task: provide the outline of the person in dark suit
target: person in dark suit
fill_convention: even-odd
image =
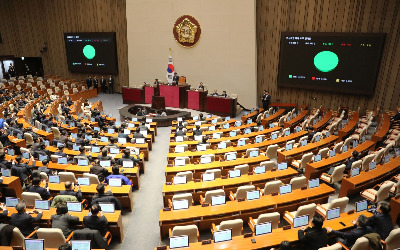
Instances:
[[[330,229],[332,228],[326,227],[327,232],[333,234],[337,236],[336,240],[342,242],[346,247],[351,248],[354,244],[357,239],[365,235],[365,234],[372,233],[373,231],[371,227],[367,226],[368,220],[368,218],[364,215],[360,215],[357,219],[356,221],[352,220],[352,224],[357,226],[357,228],[349,232],[343,232]]]
[[[105,189],[105,184],[101,183],[102,184],[98,184],[96,188],[97,192],[98,193],[94,195],[92,199],[93,200],[103,197],[113,196],[113,192],[112,194],[111,189],[110,187],[106,192]]]
[[[199,125],[196,125],[196,129],[194,130],[193,131],[193,135],[195,136],[202,135],[202,132],[204,131],[201,130]]]
[[[308,250],[317,250],[320,248],[327,246],[328,239],[327,234],[327,230],[324,228],[322,228],[323,224],[323,220],[320,216],[316,215],[315,214],[311,222],[311,227],[304,227],[306,226],[301,227],[299,231],[298,232],[298,237],[300,242],[303,246],[302,250],[303,249]]]
[[[63,152],[64,146],[65,145],[59,145],[58,148],[59,151],[55,152],[54,155],[58,155],[62,157],[67,157],[67,154]]]
[[[130,151],[129,149],[125,149],[124,153],[120,159],[118,159],[117,164],[119,165],[123,165],[123,161],[128,160],[130,160],[134,162],[134,166],[136,166],[138,163],[139,165],[140,159],[139,155],[136,156],[136,159],[135,157],[130,155]]]
[[[178,77],[177,72],[174,72],[173,81],[171,82],[178,84],[179,82],[179,75]]]
[[[68,208],[66,204],[62,204],[57,207],[56,214],[51,215],[51,220],[52,228],[58,228],[62,230],[64,236],[67,237],[71,234],[72,231],[70,227],[74,225],[79,223],[79,217],[68,214]]]
[[[73,105],[73,102],[70,96],[67,100],[67,105],[69,106]]]
[[[391,209],[389,205],[389,204],[382,202],[378,204],[377,211],[378,213],[373,215],[372,217],[369,217],[368,221],[368,225],[372,227],[374,231],[375,232],[379,234],[381,236],[382,240],[385,240],[393,229],[392,218],[390,214]]]
[[[186,134],[183,130],[182,128],[178,128],[178,129],[175,134],[175,137],[180,136],[185,136]]]
[[[217,96],[218,98],[219,95],[217,91],[218,90],[214,90],[214,92],[210,95],[213,96]]]
[[[227,91],[223,91],[223,95],[222,93],[221,97],[227,98],[228,96],[226,92]]]
[[[266,111],[269,107],[269,105],[271,97],[269,94],[270,93],[266,90],[264,90],[264,93],[262,97],[263,109]]]
[[[15,158],[15,165],[12,166],[11,171],[11,175],[19,177],[21,182],[21,186],[24,182],[26,182],[29,177],[32,173],[32,166],[28,166],[27,164],[20,163],[22,162],[22,158],[20,155]],[[33,161],[33,158],[32,159]]]
[[[120,127],[118,135],[118,138],[126,138],[127,140],[130,139],[129,135],[124,133],[124,128],[122,127]]]
[[[109,175],[108,170],[105,168],[99,165],[99,163],[100,163],[98,159],[95,159],[94,163],[90,169],[90,173],[93,174],[97,175],[100,182],[104,181],[105,177]]]
[[[8,72],[10,76],[11,77],[15,77],[16,74],[15,69],[15,68],[11,63],[8,70]]]
[[[98,154],[97,159],[101,161],[104,160],[102,161],[107,160],[111,160],[112,162],[114,161],[111,156],[108,155],[109,150],[107,148],[103,148],[101,152],[101,155],[99,155]]]
[[[360,159],[358,151],[354,150],[352,153],[352,157],[350,157],[346,164],[345,171],[345,173],[348,173],[350,170],[353,163],[359,160],[360,160]]]
[[[93,78],[93,86],[96,90],[98,94],[98,81],[95,75]]]
[[[86,80],[87,87],[89,90],[92,86],[93,81],[92,80],[91,76],[88,76],[88,78]]]
[[[313,126],[312,128],[311,126],[307,128],[308,132],[308,139],[307,137],[308,142],[311,142],[316,132],[314,131]]]
[[[113,75],[109,75],[108,82],[108,92],[109,94],[113,94],[114,92],[114,78],[111,76]]]
[[[50,193],[48,188],[46,188],[40,187],[41,180],[40,177],[36,177],[32,179],[32,186],[29,188],[29,192],[34,192],[40,194],[42,200],[48,200],[50,197]]]
[[[67,181],[65,183],[65,190],[60,191],[60,195],[70,195],[75,196],[81,203],[82,199],[82,194],[79,184],[77,188],[79,190],[76,192],[74,191],[74,187],[75,187],[73,182]]]
[[[12,165],[13,164],[9,161],[5,159],[5,153],[3,152],[1,153],[0,154],[0,164],[4,165],[7,169],[11,169]]]
[[[100,83],[102,90],[102,91],[105,95],[107,91],[107,80],[103,77],[105,76],[101,76]]]
[[[83,222],[84,226],[91,229],[97,230],[102,234],[100,235],[105,236],[106,232],[107,232],[105,228],[108,224],[108,220],[107,219],[103,214],[101,210],[101,208],[99,204],[96,203],[92,205],[90,209],[91,215],[85,216],[83,218]]]
[[[42,212],[39,212],[36,217],[32,217],[31,215],[26,213],[26,205],[24,201],[20,201],[16,206],[15,208],[17,211],[17,213],[11,215],[11,224],[19,229],[24,236],[26,237],[30,234],[35,230],[33,224],[33,223],[38,222],[39,222],[42,217]],[[37,238],[37,237],[36,233],[30,238]]]
[[[134,135],[133,133],[133,138],[136,138],[134,139],[139,138],[145,138],[143,134],[139,132],[141,131],[140,130],[138,127],[135,131]]]
[[[202,82],[200,82],[200,86],[199,84],[198,90],[200,90],[204,91],[205,88]]]

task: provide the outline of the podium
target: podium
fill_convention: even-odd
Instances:
[[[152,98],[151,107],[152,109],[156,109],[161,110],[165,109],[165,100],[164,96],[153,96]]]
[[[185,103],[187,108],[195,110],[204,111],[206,110],[206,99],[208,92],[209,91],[207,91],[187,90]]]

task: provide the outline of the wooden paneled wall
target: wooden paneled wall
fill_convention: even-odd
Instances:
[[[400,0],[258,0],[256,9],[258,72],[258,95],[260,99],[263,89],[271,90],[272,101],[287,102],[302,104],[307,104],[314,108],[320,105],[333,109],[343,104],[355,110],[359,105],[362,111],[379,107],[383,109],[393,109],[400,105],[399,99],[400,95]],[[327,92],[285,88],[277,88],[277,82],[281,31],[302,32],[378,32],[387,33],[382,59],[375,92],[372,97]],[[310,97],[316,97],[316,101]]]
[[[0,31],[4,42],[0,46],[0,55],[13,55],[17,57],[42,57],[45,74],[59,75],[73,79],[81,80],[86,79],[87,74],[77,73],[72,73],[68,71],[64,41],[64,32],[116,32],[118,67],[119,73],[115,77],[115,87],[117,91],[121,91],[121,86],[128,84],[128,59],[126,9],[126,0],[14,0],[10,1],[0,1]],[[48,45],[48,51],[40,55],[40,51],[45,41]],[[96,77],[100,78],[99,73]]]

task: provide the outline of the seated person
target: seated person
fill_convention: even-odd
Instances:
[[[38,171],[39,173],[42,172],[46,173],[47,175],[51,175],[54,171],[50,169],[48,169],[49,161],[50,160],[44,160],[43,159],[42,164],[44,166],[38,167]]]
[[[193,131],[193,136],[195,136],[202,135],[203,131],[201,129],[199,125],[196,125],[196,129],[194,130]]]
[[[51,220],[52,228],[57,228],[61,229],[63,233],[66,238],[70,235],[72,231],[70,227],[74,225],[79,223],[79,217],[75,216],[71,216],[68,212],[68,208],[66,204],[62,204],[58,206],[56,210],[56,214],[51,215]]]
[[[323,224],[323,220],[320,216],[316,215],[315,214],[311,222],[311,227],[304,227],[306,226],[301,227],[299,231],[298,232],[298,237],[301,244],[302,242],[303,248],[301,249],[313,250],[317,250],[326,246],[328,242],[327,231],[325,228],[322,228]]]
[[[183,128],[178,128],[178,129],[175,134],[175,137],[180,136],[185,136],[186,134],[183,130]]]
[[[12,166],[11,171],[11,175],[19,177],[22,186],[24,184],[22,183],[27,183],[28,181],[29,176],[32,174],[32,170],[33,166],[30,166],[26,164],[22,163],[22,159],[21,155],[19,155],[15,158],[14,163],[16,164]]]
[[[3,153],[2,151],[0,154],[0,163],[1,168],[4,168],[11,169],[12,165],[12,163],[10,161],[6,160],[5,155],[4,151]]]
[[[34,228],[33,223],[38,222],[41,220],[42,216],[42,212],[39,211],[39,212],[36,217],[32,217],[31,215],[26,213],[26,205],[24,201],[20,201],[16,206],[15,208],[17,212],[17,213],[11,215],[11,224],[19,229],[24,236],[25,237],[26,237],[32,233],[35,229]],[[36,233],[30,238],[37,238],[37,237]]]
[[[139,138],[145,138],[145,137],[141,132],[140,134],[140,130],[138,127],[135,131],[134,135],[133,133],[133,138],[136,138],[134,139]]]
[[[68,195],[75,196],[78,200],[80,203],[82,200],[82,195],[79,184],[78,187],[77,185],[78,191],[76,192],[74,191],[75,185],[73,182],[67,181],[65,183],[65,190],[60,191],[60,195]]]
[[[199,117],[198,121],[205,121],[204,116],[201,112],[199,115]]]
[[[223,95],[222,93],[221,97],[227,98],[228,96],[226,92],[227,91],[223,91]]]
[[[372,233],[373,231],[371,227],[367,226],[368,220],[368,218],[364,215],[360,215],[355,222],[354,220],[350,223],[357,226],[357,228],[349,232],[343,232],[330,229],[332,228],[326,227],[327,232],[333,234],[337,236],[336,241],[340,241],[342,243],[347,247],[350,248],[353,246],[357,239],[365,235],[365,234]]]
[[[60,245],[58,249],[59,250],[72,250],[72,246],[68,243],[64,243]]]
[[[202,82],[200,82],[200,84],[198,88],[196,89],[204,91],[204,87],[205,88]]]
[[[102,213],[100,205],[96,204],[93,204],[90,209],[91,215],[85,216],[83,217],[83,221],[84,227],[86,227],[90,229],[98,230],[101,234],[104,237],[108,230],[104,227],[108,225],[108,221],[106,217]]]
[[[118,159],[117,164],[122,166],[123,165],[123,161],[126,160],[132,160],[134,162],[134,166],[136,166],[138,163],[139,165],[140,159],[139,155],[136,155],[136,157],[130,155],[130,151],[129,149],[125,149],[124,153],[120,159]]]
[[[42,142],[41,142],[36,150],[34,150],[33,155],[34,158],[39,159],[39,155],[43,155],[49,157],[47,156],[51,155],[51,152],[50,151],[46,149],[46,144]]]
[[[111,190],[111,188],[109,188],[105,193],[105,185],[101,183],[102,184],[98,184],[96,188],[97,192],[98,193],[93,196],[93,200],[95,200],[95,199],[107,196],[113,196],[113,194]]]
[[[145,121],[142,121],[139,127],[140,131],[147,131],[147,134],[150,134],[150,129],[145,125]]]
[[[160,116],[163,116],[161,117],[166,116],[167,116],[165,109],[164,111],[163,109]]]
[[[209,138],[207,136],[203,136],[202,139],[202,141],[197,144],[200,145],[209,145],[210,143],[208,141]]]
[[[121,126],[119,129],[118,138],[126,138],[128,142],[128,139],[130,139],[128,134],[125,134],[124,132],[124,128]]]
[[[42,200],[47,200],[50,198],[50,194],[48,186],[47,188],[40,187],[41,180],[40,177],[34,177],[32,180],[32,185],[29,189],[28,191],[30,192],[34,192],[40,194]]]
[[[67,157],[67,154],[63,152],[64,147],[65,146],[61,144],[58,146],[58,150],[60,150],[56,152],[52,155],[57,155],[63,157]]]
[[[308,139],[307,137],[308,142],[311,142],[316,132],[315,133],[313,126],[312,128],[311,126],[307,128],[308,132]]]
[[[108,170],[100,165],[100,163],[99,159],[95,159],[94,162],[94,163],[90,169],[90,173],[93,174],[97,175],[100,182],[104,181],[104,178],[109,175]]]
[[[131,181],[125,176],[121,173],[119,171],[119,167],[120,166],[116,165],[112,167],[112,174],[106,177],[104,183],[108,184],[110,178],[118,178],[122,180],[122,185],[132,185]]]
[[[359,160],[360,160],[359,155],[359,154],[355,149],[352,153],[352,157],[350,157],[346,164],[345,171],[345,173],[348,173],[350,171],[352,164],[353,163]]]
[[[139,107],[136,115],[139,116],[143,116],[142,109],[140,108]]]
[[[390,205],[384,202],[380,202],[378,205],[377,210],[378,213],[368,218],[368,225],[372,227],[374,232],[378,233],[381,236],[382,240],[385,240],[393,229],[392,216],[391,218],[390,212],[391,210]]]
[[[218,90],[214,90],[214,92],[210,95],[213,96],[217,96],[218,98],[219,95],[217,91]]]
[[[112,157],[108,155],[109,150],[107,148],[103,148],[101,152],[101,155],[99,155],[98,154],[97,159],[101,161],[102,160],[111,160],[113,161]]]
[[[109,140],[109,144],[106,146],[107,148],[112,147],[116,148],[120,149],[119,148],[118,144],[116,144],[118,140],[116,137],[110,137]]]

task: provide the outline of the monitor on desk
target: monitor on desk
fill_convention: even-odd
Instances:
[[[111,161],[109,160],[101,160],[100,162],[100,166],[105,167],[110,167],[111,165]]]
[[[207,157],[201,157],[200,159],[200,163],[203,164],[207,164],[211,163],[211,157],[209,156],[205,156]]]
[[[174,152],[177,153],[184,153],[185,151],[185,147],[183,146],[176,146]]]
[[[175,139],[176,142],[183,142],[184,141],[184,137],[182,136],[176,136]]]
[[[213,133],[213,139],[217,139],[221,138],[221,133]]]
[[[120,178],[109,178],[108,181],[108,185],[111,187],[121,187],[122,185],[122,179]]]
[[[321,154],[318,154],[314,156],[314,162],[318,162],[322,160],[322,158]]]
[[[199,118],[198,116],[195,116],[191,119],[196,120],[200,119]]]
[[[133,122],[137,122],[139,120],[135,117],[134,117],[130,120]]]
[[[71,133],[71,137],[75,139],[77,139],[77,133]]]
[[[105,213],[114,213],[115,211],[115,204],[111,202],[100,202],[98,203],[101,208],[101,211]]]
[[[152,118],[146,118],[146,123],[152,123],[153,122]]]
[[[48,210],[49,210],[50,206],[50,201],[48,200],[41,200],[35,199],[35,209]]]
[[[208,131],[214,131],[215,130],[215,126],[209,126],[208,129]]]
[[[138,144],[145,144],[145,138],[136,138],[135,143]]]
[[[308,185],[309,189],[317,187],[319,187],[319,180],[317,177],[316,179],[312,179],[308,181]]]
[[[258,199],[260,199],[260,190],[255,190],[251,191],[247,191],[246,194],[246,198],[248,201]]]
[[[342,148],[342,153],[343,153],[348,151],[348,146],[346,145],[345,144]]]
[[[270,123],[269,126],[270,128],[274,128],[275,124],[274,123]]]
[[[225,142],[220,142],[218,145],[218,149],[225,149],[227,146]]]
[[[15,154],[15,153],[14,149],[7,149],[7,154],[11,156],[14,156]]]
[[[297,128],[296,126],[296,131],[297,133],[301,131],[302,128],[299,126]]]
[[[237,170],[229,170],[229,178],[236,178],[241,176],[241,173],[239,169]]]
[[[292,188],[291,184],[286,184],[288,185],[281,185],[280,188],[280,193],[281,195],[285,194],[290,193],[292,192]]]
[[[28,152],[23,152],[22,155],[23,158],[26,159],[30,159],[30,153]]]
[[[232,153],[225,155],[227,156],[226,159],[228,161],[236,160],[236,153]]]
[[[290,144],[286,144],[285,147],[285,151],[288,151],[293,149],[293,145],[291,142]]]
[[[318,134],[315,138],[315,142],[319,142],[321,140],[321,136],[319,135]]]
[[[17,134],[17,139],[21,140],[22,139],[22,135],[21,134]]]
[[[274,140],[278,138],[278,134],[277,133],[273,133],[272,135],[271,133],[271,139]]]
[[[108,137],[104,137],[104,136],[100,138],[100,141],[103,142],[108,142],[108,140],[109,142]]]
[[[44,239],[24,239],[25,246],[25,250],[44,250]]]
[[[237,145],[238,146],[242,146],[246,145],[246,140],[243,139],[239,139]]]
[[[263,141],[263,137],[259,136],[256,136],[255,139],[255,143],[261,143]]]
[[[237,132],[235,131],[230,131],[229,135],[231,136],[229,137],[233,137],[237,135]]]
[[[123,138],[119,137],[118,139],[118,143],[125,144],[127,143],[127,138]]]
[[[189,236],[187,235],[184,235],[180,236],[171,236],[170,239],[169,249],[173,249],[189,247]]]
[[[336,207],[338,208],[328,209],[327,211],[327,215],[326,219],[329,220],[335,219],[340,217],[340,207]]]
[[[371,161],[369,164],[369,169],[370,171],[375,169],[376,167],[376,161]]]
[[[49,140],[45,140],[44,142],[47,148],[48,147],[50,146],[50,141]]]
[[[287,118],[288,123],[291,119],[291,117],[289,115]]]
[[[250,128],[246,128],[244,131],[244,134],[250,134],[251,133],[251,129]]]
[[[73,146],[73,151],[79,151],[80,150],[80,146],[75,144]]]
[[[63,157],[59,158],[58,159],[58,164],[67,164],[67,158]]]
[[[351,169],[351,177],[354,177],[360,174],[360,167],[356,168]]]
[[[15,207],[19,202],[19,198],[11,197],[6,197],[6,207]]]
[[[89,164],[88,160],[86,159],[78,159],[78,166],[88,166]]]
[[[181,159],[179,158],[174,160],[174,165],[177,166],[185,166],[186,164],[186,160],[185,159]]]
[[[304,216],[295,217],[293,220],[293,228],[299,228],[297,227],[307,226],[309,224],[309,220],[308,215],[304,215]]]
[[[72,250],[91,250],[91,241],[89,240],[71,240],[70,242]]]
[[[357,140],[353,140],[353,148],[357,147],[359,143],[359,141]]]
[[[222,230],[214,231],[213,237],[214,239],[214,243],[222,242],[227,241],[233,240],[232,239],[232,229],[225,229],[227,230]]]
[[[228,121],[232,118],[229,117],[225,117],[225,121]]]
[[[258,224],[254,226],[255,230],[255,236],[257,236],[271,233],[272,231],[272,224],[269,222],[264,223]]]
[[[79,202],[67,202],[68,211],[71,212],[82,212],[82,204]]]
[[[100,127],[93,127],[94,131],[96,131],[100,132]]]
[[[283,170],[287,169],[288,165],[287,166],[287,162],[281,162],[283,163],[278,163],[278,170]]]
[[[396,157],[400,156],[400,148],[396,148],[395,151],[395,153]]]
[[[90,141],[91,139],[92,141],[92,135],[85,135],[85,139]]]
[[[195,141],[202,141],[203,136],[201,135],[195,135],[194,138]]]
[[[229,124],[223,124],[223,129],[228,129],[229,128]]]
[[[187,182],[187,177],[185,176],[175,176],[174,179],[174,183],[175,185],[182,184],[186,184]]]
[[[200,145],[196,145],[197,152],[198,151],[206,151],[207,149],[206,145],[202,144],[198,144]]]
[[[251,124],[253,122],[252,119],[248,119],[247,122],[247,124]]]
[[[290,134],[290,130],[286,130],[284,136],[289,136]]]
[[[215,180],[215,178],[214,173],[203,173],[202,176],[202,180],[203,182],[207,181],[211,181]]]
[[[336,156],[336,151],[334,150],[330,150],[329,152],[329,156],[332,157]]]
[[[78,184],[82,186],[90,186],[90,178],[88,177],[78,177]]]
[[[10,177],[11,175],[11,170],[9,169],[3,169],[2,167],[1,172],[2,176],[5,177]]]
[[[109,129],[106,131],[110,134],[114,134],[115,132],[115,130],[113,129]]]
[[[360,201],[355,203],[356,207],[356,211],[357,213],[362,211],[367,210],[368,206],[368,201],[366,200],[362,200],[364,201]]]
[[[131,130],[127,129],[124,129],[124,134],[130,135],[131,134]]]
[[[50,175],[48,176],[49,180],[49,183],[55,183],[59,184],[60,182],[60,176],[56,175]]]
[[[221,195],[217,196],[212,196],[211,199],[211,206],[221,205],[226,204],[226,200],[225,195]]]
[[[110,154],[119,154],[119,152],[120,152],[118,148],[114,147],[111,147],[109,148]]]
[[[237,127],[242,125],[242,122],[240,121],[236,121],[235,124]]]
[[[254,173],[257,174],[261,174],[266,172],[265,166],[256,166],[254,169]]]
[[[91,148],[91,152],[94,153],[100,153],[100,147],[98,147],[92,146]]]
[[[203,123],[200,121],[196,121],[195,123],[196,127],[198,125],[199,126]]]
[[[306,139],[302,140],[301,141],[301,146],[306,146],[308,143]]]
[[[390,159],[390,157],[391,156],[387,155],[385,156],[384,157],[384,163],[388,163]]]
[[[182,117],[177,117],[177,121],[179,122],[184,120],[183,119]]]
[[[128,126],[128,128],[134,128],[135,126],[135,124],[131,123],[129,123]]]
[[[133,168],[134,166],[134,161],[130,160],[126,160],[122,161],[123,165],[122,163],[123,168]]]
[[[249,156],[250,158],[254,157],[258,157],[259,155],[259,151],[257,150],[252,150],[254,151],[250,151]]]
[[[258,131],[263,131],[264,129],[264,125],[263,127],[262,125],[258,127]]]
[[[174,200],[172,201],[173,209],[173,210],[177,210],[188,209],[189,207],[189,201],[187,199],[184,199],[180,200]]]
[[[140,130],[139,132],[145,137],[147,137],[148,133],[147,134],[147,130]],[[139,139],[143,139],[141,138],[136,138]]]

